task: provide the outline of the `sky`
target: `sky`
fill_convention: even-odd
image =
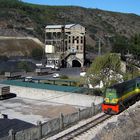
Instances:
[[[69,5],[80,6],[88,8],[96,8],[104,10],[120,12],[127,13],[134,13],[140,15],[140,0],[21,0],[24,2],[32,3],[36,4],[47,5]]]

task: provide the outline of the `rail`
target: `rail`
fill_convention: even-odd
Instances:
[[[89,130],[89,129],[94,127],[98,125],[99,124],[100,124],[112,116],[110,115],[104,114],[95,119],[77,128],[67,133],[62,136],[59,136],[61,137],[54,139],[57,140],[69,140],[73,139],[83,133]]]

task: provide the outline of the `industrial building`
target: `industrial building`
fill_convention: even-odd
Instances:
[[[64,67],[83,67],[85,58],[85,27],[82,26],[78,24],[69,24],[67,25],[47,25],[45,29],[45,55],[47,59],[47,63],[46,61],[48,68],[49,66],[53,67],[57,66]]]

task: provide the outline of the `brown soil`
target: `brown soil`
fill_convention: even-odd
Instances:
[[[29,114],[29,112],[33,112],[31,113],[35,115],[40,115],[45,118],[55,118],[59,116],[61,112],[62,113],[64,114],[64,115],[78,111],[77,109],[72,106],[68,105],[50,106],[52,105],[41,105],[37,106],[39,105],[34,106],[36,105],[28,107],[27,107],[22,110],[23,114]]]

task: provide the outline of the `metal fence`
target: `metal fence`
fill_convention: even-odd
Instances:
[[[58,85],[48,84],[38,83],[24,82],[20,80],[4,80],[0,82],[2,83],[0,84],[5,84],[17,86],[26,87],[38,89],[43,89],[52,90],[66,92],[78,92],[79,90],[79,94],[82,88],[81,87],[69,86],[64,86]]]

